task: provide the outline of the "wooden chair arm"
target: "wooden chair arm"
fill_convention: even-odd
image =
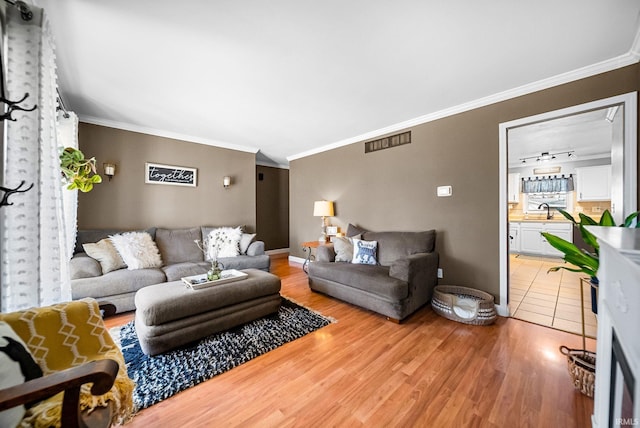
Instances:
[[[103,359],[90,362],[74,367],[47,375],[15,386],[0,390],[0,411],[20,405],[29,403],[47,398],[64,391],[64,396],[62,414],[62,420],[68,423],[63,426],[78,426],[80,388],[83,384],[92,382],[91,393],[95,395],[102,395],[110,390],[116,378],[119,366],[116,361],[109,359]]]

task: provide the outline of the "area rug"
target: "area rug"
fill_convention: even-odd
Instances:
[[[297,304],[283,297],[279,312],[227,331],[213,335],[185,347],[152,357],[144,354],[140,347],[133,322],[112,330],[112,334],[122,350],[129,375],[136,383],[134,394],[134,403],[138,411],[151,406],[179,392],[189,388],[303,336],[336,321]]]

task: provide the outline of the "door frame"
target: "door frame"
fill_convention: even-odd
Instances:
[[[496,306],[498,313],[502,316],[510,316],[508,301],[509,289],[508,217],[508,192],[507,188],[508,172],[508,133],[510,129],[553,119],[569,116],[588,111],[606,108],[615,105],[624,105],[624,132],[623,175],[624,184],[623,195],[623,217],[637,210],[637,96],[637,92],[631,92],[625,94],[523,118],[499,124],[499,228],[500,238],[499,242],[500,264],[500,304]]]

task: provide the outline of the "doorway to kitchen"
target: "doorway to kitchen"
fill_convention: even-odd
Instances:
[[[586,275],[563,270],[547,273],[550,267],[566,265],[562,259],[562,255],[545,241],[540,232],[546,231],[587,249],[574,225],[561,215],[556,208],[566,211],[576,218],[581,213],[598,220],[605,210],[609,210],[619,224],[628,213],[636,211],[636,126],[637,96],[635,92],[623,95],[500,124],[500,206],[501,255],[501,303],[500,314],[579,334],[582,326],[581,306],[585,306],[585,325],[588,335],[595,337],[596,319],[591,312],[590,291],[588,284],[584,286],[584,302],[580,295],[581,278]]]

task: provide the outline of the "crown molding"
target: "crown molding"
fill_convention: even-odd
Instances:
[[[256,166],[261,166],[275,168],[284,169],[289,170],[290,168],[288,164],[287,165],[283,164],[276,163],[272,163],[260,161],[256,161]]]
[[[256,154],[260,149],[234,144],[217,140],[213,140],[179,133],[141,126],[122,122],[114,121],[83,115],[79,115],[79,121],[85,123],[97,125],[134,132],[167,138],[206,145]]]
[[[402,122],[383,128],[366,133],[287,157],[288,162],[355,143],[367,140],[447,117],[518,97],[585,78],[631,65],[640,61],[640,26],[635,39],[629,52],[620,56],[548,78],[485,97]]]

